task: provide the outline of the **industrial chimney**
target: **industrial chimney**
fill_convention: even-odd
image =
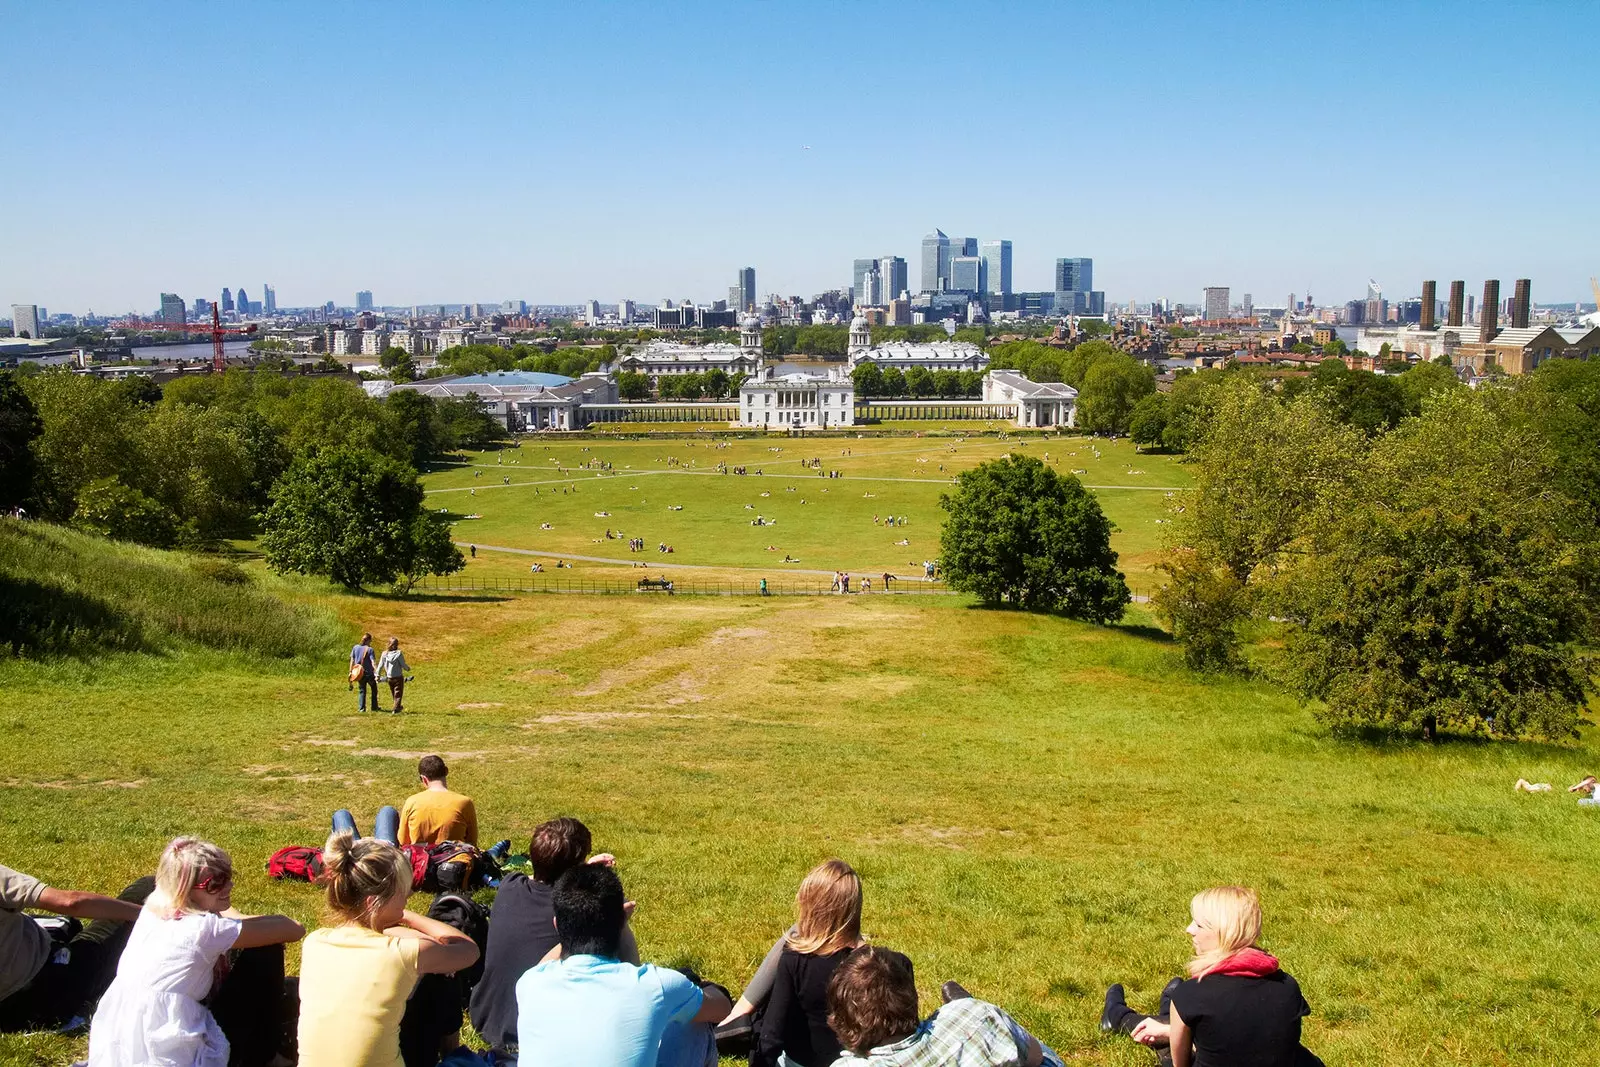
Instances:
[[[1491,342],[1498,331],[1499,299],[1499,280],[1485,280],[1482,299],[1479,309],[1479,343],[1486,344]]]
[[[1529,326],[1531,311],[1531,279],[1518,279],[1515,283],[1512,317],[1512,324],[1514,328],[1524,329]]]
[[[1456,327],[1461,327],[1464,323],[1463,315],[1465,302],[1464,281],[1460,280],[1451,281],[1448,312],[1447,317],[1447,326]]]
[[[1433,331],[1436,326],[1436,280],[1425,280],[1422,287],[1420,329],[1426,331]]]

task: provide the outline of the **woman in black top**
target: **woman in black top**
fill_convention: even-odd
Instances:
[[[1188,967],[1190,978],[1169,984],[1170,1018],[1139,1017],[1120,1003],[1120,987],[1113,987],[1101,1025],[1131,1033],[1132,1038],[1153,1047],[1169,1046],[1173,1067],[1304,1067],[1321,1062],[1300,1044],[1301,1020],[1311,1012],[1294,978],[1280,969],[1277,959],[1255,946],[1262,928],[1259,900],[1253,890],[1223,886],[1197,894],[1190,903],[1193,920],[1187,929],[1197,954]]]
[[[796,896],[797,923],[786,939],[752,1059],[753,1067],[775,1067],[783,1056],[796,1067],[829,1067],[840,1055],[841,1047],[828,1023],[827,987],[834,970],[862,941],[860,930],[862,896],[860,878],[843,860],[829,859],[812,870],[803,881]]]

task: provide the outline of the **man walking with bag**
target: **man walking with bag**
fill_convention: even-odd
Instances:
[[[373,710],[378,712],[378,692],[376,680],[376,659],[371,645],[372,635],[366,632],[359,643],[352,647],[350,657],[350,682],[356,689],[358,694],[357,713],[366,712],[366,696],[370,688]]]

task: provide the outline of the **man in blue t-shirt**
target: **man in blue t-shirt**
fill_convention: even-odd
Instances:
[[[569,870],[556,883],[551,897],[562,957],[531,968],[517,981],[519,1067],[567,1067],[575,1064],[607,1064],[607,1067],[657,1067],[683,1058],[677,1048],[663,1048],[664,1034],[672,1045],[709,1034],[709,1027],[731,1012],[732,1004],[726,993],[710,985],[701,988],[681,973],[649,964],[635,965],[618,960],[626,916],[622,882],[609,866],[583,865]],[[700,1028],[683,1024],[706,1024],[706,1034],[695,1033]]]
[[[379,711],[376,675],[376,660],[372,645],[372,634],[364,633],[359,643],[352,647],[350,658],[351,672],[351,683],[358,691],[357,712],[365,712],[367,705],[366,697],[370,688],[372,700],[372,708],[374,712]]]

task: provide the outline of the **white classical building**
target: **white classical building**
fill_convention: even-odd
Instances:
[[[848,362],[851,369],[865,362],[875,363],[884,371],[895,366],[903,371],[918,367],[928,370],[980,371],[987,367],[990,358],[977,344],[949,341],[926,343],[894,342],[874,346],[871,341],[870,328],[864,316],[857,316],[851,323],[848,346]]]
[[[1008,370],[991,370],[983,377],[983,403],[1014,406],[1014,422],[1017,427],[1074,427],[1077,389],[1063,383],[1030,381],[1019,372]]]
[[[488,414],[513,432],[581,429],[594,420],[593,405],[617,405],[619,398],[614,378],[602,372],[587,373],[576,380],[559,375],[519,371],[500,371],[481,375],[441,377],[394,385],[389,391],[410,390],[438,399],[455,399],[470,395],[476,396]]]
[[[768,372],[741,384],[739,399],[739,417],[732,426],[771,429],[820,429],[855,425],[855,393],[852,379],[841,369],[822,374],[799,373],[775,376]]]
[[[656,376],[701,373],[717,368],[730,375],[742,373],[752,377],[759,375],[764,365],[760,319],[751,314],[740,323],[740,344],[719,343],[696,345],[666,341],[654,341],[624,354],[613,364],[616,370]]]

